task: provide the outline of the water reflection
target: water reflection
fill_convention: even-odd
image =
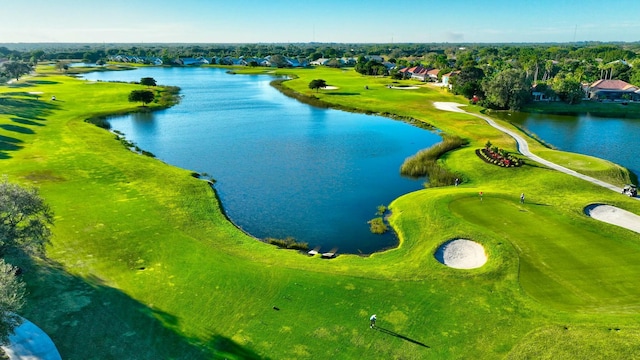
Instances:
[[[215,186],[227,214],[239,226],[254,236],[283,238],[290,236],[326,251],[337,247],[340,253],[369,253],[397,245],[397,240],[392,234],[376,235],[370,233],[367,221],[373,218],[379,205],[386,205],[403,194],[422,188],[422,180],[410,180],[399,176],[399,168],[405,158],[441,140],[437,134],[386,118],[311,107],[284,96],[268,84],[273,78],[265,76],[228,75],[221,69],[199,68],[169,69],[159,68],[144,68],[134,71],[87,74],[88,79],[136,81],[143,77],[154,77],[158,83],[180,86],[184,97],[179,105],[153,114],[136,114],[111,120],[113,128],[125,133],[127,138],[165,162],[184,168],[212,175],[217,181]]]
[[[638,151],[637,141],[640,137],[640,120],[627,118],[599,117],[590,114],[572,115],[559,115],[512,113],[511,116],[501,116],[505,120],[511,121],[536,135],[545,142],[552,145],[561,150],[589,155],[605,159],[626,167],[636,174],[640,174],[640,157]]]

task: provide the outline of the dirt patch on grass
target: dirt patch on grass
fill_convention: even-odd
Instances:
[[[487,261],[487,257],[483,246],[473,241],[464,239],[456,239],[443,243],[438,249],[435,254],[436,259],[443,264],[450,267],[460,269],[469,269],[478,268],[484,265]]]

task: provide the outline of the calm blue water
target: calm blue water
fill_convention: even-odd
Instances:
[[[160,84],[180,86],[184,97],[180,104],[169,109],[149,114],[139,114],[111,119],[112,127],[126,134],[127,138],[165,162],[190,170],[207,173],[217,181],[215,186],[227,214],[232,221],[247,232],[259,238],[270,237],[283,238],[289,236],[327,251],[337,247],[341,253],[370,253],[397,245],[397,240],[393,234],[371,235],[367,221],[374,218],[378,205],[386,205],[403,194],[422,188],[423,180],[410,180],[399,176],[399,168],[405,158],[440,141],[438,134],[386,118],[311,107],[283,95],[268,84],[274,79],[268,76],[230,75],[221,69],[201,68],[144,68],[133,71],[105,72],[86,74],[88,80],[139,81],[141,77],[153,77]]]
[[[640,147],[637,143],[640,139],[640,119],[616,118],[608,118],[598,117],[587,114],[569,116],[565,115],[559,115],[514,113],[510,116],[504,114],[502,118],[524,127],[546,142],[561,150],[589,155],[605,159],[623,166],[633,171],[636,175],[640,175]]]

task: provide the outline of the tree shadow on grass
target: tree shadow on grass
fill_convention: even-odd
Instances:
[[[15,132],[23,134],[29,134],[31,135],[36,133],[32,129],[21,126],[14,125],[10,124],[0,124],[0,128],[5,129],[3,130]]]
[[[329,93],[326,93],[326,95],[331,96],[349,96],[360,95],[360,93],[356,92],[333,92]]]
[[[80,277],[65,271],[64,267],[50,260],[33,260],[25,255],[15,255],[8,257],[8,262],[21,267],[23,280],[28,286],[27,303],[21,314],[45,331],[52,339],[63,359],[135,359],[139,360],[172,359],[260,359],[261,357],[249,349],[241,346],[228,338],[217,335],[205,340],[192,338],[179,334],[180,320],[176,316],[140,302],[119,290],[108,286],[100,279],[94,276]]]
[[[0,94],[0,114],[12,115],[21,118],[36,120],[44,120],[42,117],[52,113],[50,112],[58,106],[53,103],[39,100],[33,97],[26,98],[15,95],[11,93]]]
[[[13,151],[21,150],[24,146],[20,145],[23,141],[15,138],[2,135],[0,135],[0,159],[8,159],[12,156],[9,156],[8,152]]]
[[[43,123],[30,120],[21,118],[13,117],[9,119],[16,123],[32,126],[45,126]]]
[[[36,85],[25,83],[13,83],[8,85],[9,88],[23,88],[32,87]]]
[[[378,326],[374,326],[376,327],[372,328],[382,333],[390,335],[404,340],[415,344],[426,348],[430,348],[431,347],[423,343],[392,331]]]
[[[15,150],[20,148],[19,144],[23,143],[23,141],[22,140],[11,137],[0,135],[0,150]]]
[[[42,85],[49,85],[57,84],[61,83],[57,81],[45,80],[28,80],[25,82],[29,84]]]

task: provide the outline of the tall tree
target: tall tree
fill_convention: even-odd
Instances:
[[[155,96],[153,92],[148,90],[133,90],[129,95],[128,100],[131,102],[142,102],[144,107],[145,106],[154,100]]]
[[[578,104],[585,96],[581,83],[571,77],[564,77],[558,76],[553,80],[552,88],[561,100],[569,104]]]
[[[485,93],[488,104],[491,108],[518,110],[531,99],[530,85],[527,79],[524,71],[516,69],[508,69],[499,73],[490,80],[483,83],[483,89]]]
[[[69,68],[69,63],[67,62],[61,61],[57,61],[55,66],[58,71],[62,72],[66,72]]]
[[[311,81],[308,86],[311,89],[316,89],[316,91],[319,91],[320,88],[323,88],[327,86],[326,81],[322,79],[315,79]]]
[[[10,61],[3,64],[2,67],[3,72],[7,74],[9,77],[15,79],[17,82],[21,76],[27,74],[32,70],[32,66],[28,63],[20,61]]]
[[[482,89],[481,83],[485,76],[483,70],[474,66],[469,66],[464,68],[463,68],[457,76],[451,78],[452,86],[452,91],[456,94],[462,95],[469,99],[475,95],[482,99],[484,96]]]
[[[290,67],[290,65],[285,56],[281,55],[272,55],[269,60],[272,66],[274,66],[278,68],[283,68]]]
[[[49,241],[50,233],[49,227],[53,222],[53,214],[49,207],[39,195],[36,188],[25,189],[16,184],[9,183],[5,176],[0,183],[0,255],[4,254],[9,248],[20,248],[32,254],[39,255],[44,254],[44,245]]]
[[[17,269],[9,264],[5,263],[4,259],[0,259],[0,344],[4,345],[8,343],[8,338],[13,332],[16,326],[20,325],[21,319],[17,314],[24,304],[25,290],[25,285],[20,280],[17,274]]]
[[[142,77],[139,84],[151,87],[156,86],[157,84],[156,80],[152,77]]]

